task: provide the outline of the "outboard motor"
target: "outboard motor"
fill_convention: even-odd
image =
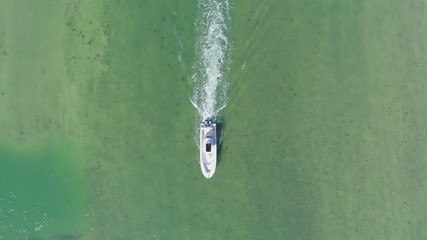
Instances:
[[[204,122],[204,123],[206,126],[210,126],[212,124],[212,120],[208,119],[207,118]]]

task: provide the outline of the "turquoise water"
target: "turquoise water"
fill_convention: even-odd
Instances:
[[[215,109],[225,106],[216,116],[222,121],[223,131],[219,162],[215,176],[208,181],[202,176],[198,162],[197,129],[202,114],[193,106],[199,62],[202,58],[199,46],[203,31],[197,28],[203,16],[198,2],[158,1],[53,1],[22,2],[3,0],[0,4],[0,99],[1,180],[1,196],[0,235],[6,239],[65,239],[72,236],[83,239],[427,239],[427,170],[426,159],[427,125],[425,77],[427,73],[426,48],[427,11],[424,1],[287,1],[271,0],[230,1],[226,29],[228,58],[219,64],[224,82],[217,87]]]
[[[36,149],[25,151],[14,149],[4,144],[0,145],[0,190],[0,219],[1,239],[60,239],[59,236],[78,236],[88,220],[86,205],[88,201],[88,184],[84,176],[83,156],[75,155],[80,152],[69,141],[62,144],[54,144]]]

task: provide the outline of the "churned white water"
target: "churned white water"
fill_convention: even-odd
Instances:
[[[192,103],[198,110],[201,120],[211,119],[215,119],[219,111],[225,107],[227,103],[227,93],[228,81],[227,76],[230,59],[230,51],[231,45],[228,37],[230,17],[229,14],[230,8],[228,0],[198,0],[199,13],[196,22],[196,29],[198,34],[197,39],[197,60],[193,66],[195,74],[191,77],[194,84],[194,93],[192,99]]]

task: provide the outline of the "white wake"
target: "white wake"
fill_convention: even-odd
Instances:
[[[193,65],[194,71],[192,78],[194,85],[194,93],[192,99],[193,106],[197,108],[201,120],[211,119],[215,119],[219,111],[225,107],[227,103],[227,93],[228,81],[227,76],[230,59],[230,50],[231,46],[228,38],[230,17],[229,14],[230,8],[228,0],[198,0],[199,13],[196,21],[197,39],[197,62]]]

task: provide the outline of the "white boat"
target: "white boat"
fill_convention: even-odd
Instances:
[[[217,133],[216,124],[211,120],[206,120],[200,124],[200,164],[203,175],[208,179],[212,177],[215,172],[217,159]]]

